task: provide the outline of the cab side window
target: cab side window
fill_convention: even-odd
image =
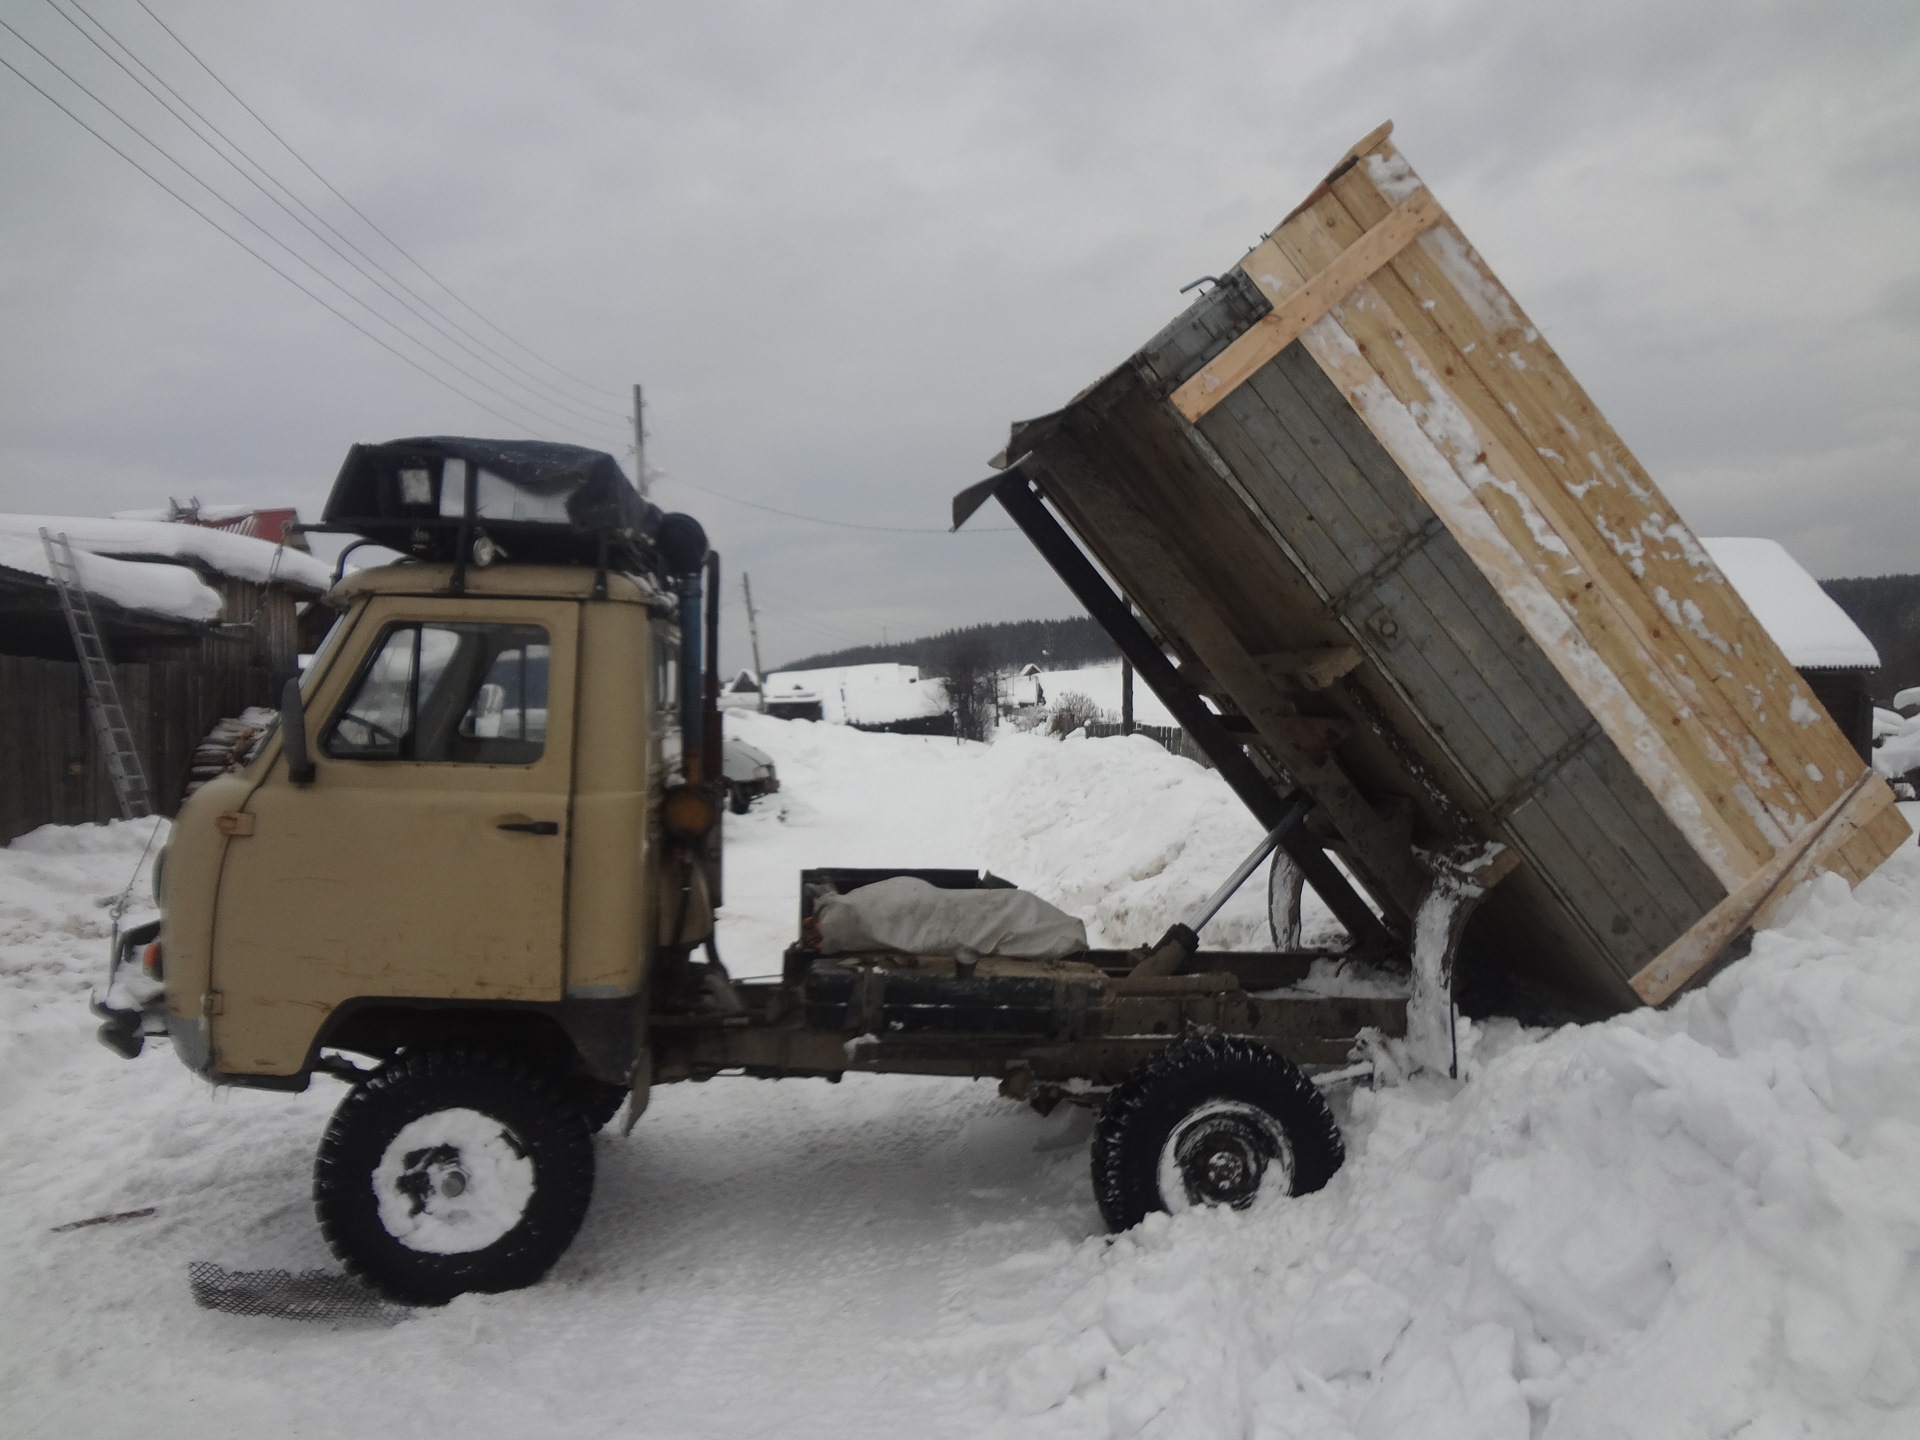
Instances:
[[[388,627],[325,734],[322,751],[335,759],[532,765],[544,751],[548,713],[549,636],[543,627],[529,625],[414,622]]]

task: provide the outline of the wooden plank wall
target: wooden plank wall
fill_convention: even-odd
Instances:
[[[81,673],[77,663],[0,655],[0,844],[43,824],[100,823],[119,815],[110,780],[93,739]],[[260,666],[210,666],[193,660],[116,665],[115,676],[161,813],[173,815],[183,797],[193,750],[217,720],[253,705],[274,705],[287,673]]]
[[[1303,332],[1300,341],[1495,584],[1729,890],[1760,867],[1845,791],[1863,768],[1857,756],[1618,435],[1450,219],[1444,217]],[[1360,144],[1308,201],[1243,260],[1241,268],[1277,306],[1297,293],[1424,186],[1382,128]],[[1854,880],[1873,869],[1908,833],[1888,798],[1829,865]]]

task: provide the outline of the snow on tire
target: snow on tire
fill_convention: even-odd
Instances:
[[[408,1304],[440,1304],[468,1291],[496,1292],[528,1286],[540,1279],[573,1240],[590,1200],[594,1174],[593,1144],[580,1104],[560,1084],[530,1064],[499,1055],[430,1051],[399,1056],[352,1090],[336,1111],[320,1144],[313,1191],[323,1233],[336,1256],[352,1272],[389,1297]]]
[[[1247,1208],[1263,1190],[1299,1196],[1322,1188],[1344,1161],[1344,1147],[1333,1115],[1316,1087],[1299,1070],[1269,1048],[1244,1038],[1202,1033],[1178,1040],[1137,1066],[1111,1094],[1101,1112],[1092,1149],[1093,1184],[1101,1213],[1112,1231],[1128,1230],[1153,1211],[1180,1211],[1198,1204]]]

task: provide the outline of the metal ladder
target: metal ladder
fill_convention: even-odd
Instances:
[[[89,712],[123,818],[145,818],[153,813],[147,779],[125,713],[88,594],[80,582],[78,570],[67,535],[52,536],[44,526],[38,531],[87,685]]]

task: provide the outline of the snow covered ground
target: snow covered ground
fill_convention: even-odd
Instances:
[[[392,1327],[247,1319],[194,1307],[185,1267],[330,1269],[308,1200],[311,1154],[339,1087],[322,1079],[305,1096],[207,1092],[160,1047],[126,1064],[93,1043],[83,1000],[100,971],[111,903],[143,848],[143,825],[36,831],[0,854],[0,1434],[629,1436],[1496,1437],[1909,1436],[1920,1427],[1920,851],[1905,849],[1855,895],[1827,881],[1745,961],[1672,1011],[1548,1033],[1491,1025],[1471,1034],[1464,1082],[1417,1078],[1340,1098],[1350,1160],[1325,1192],[1240,1215],[1195,1213],[1105,1238],[1088,1190],[1084,1112],[1038,1117],[971,1082],[850,1077],[842,1084],[729,1080],[664,1088],[634,1135],[600,1141],[597,1197],[579,1241],[541,1287],[415,1313]],[[985,864],[1083,915],[1097,941],[1148,940],[1210,887],[1257,835],[1217,778],[1141,739],[1055,742],[1016,734],[986,747],[733,715],[728,726],[776,759],[784,788],[730,825],[723,951],[737,974],[771,971],[796,922],[795,872],[804,864]],[[1209,940],[1262,943],[1262,903],[1246,895]],[[151,1218],[54,1233],[64,1222],[150,1206]]]
[[[1121,668],[1118,661],[1069,670],[1043,671],[1039,674],[1048,703],[1053,703],[1070,692],[1084,695],[1115,720],[1120,717],[1122,702]],[[1169,726],[1177,723],[1153,691],[1136,676],[1134,687],[1135,721],[1141,724]],[[1032,680],[1017,677],[1006,682],[1007,693],[1016,700],[1026,701],[1031,698]]]

